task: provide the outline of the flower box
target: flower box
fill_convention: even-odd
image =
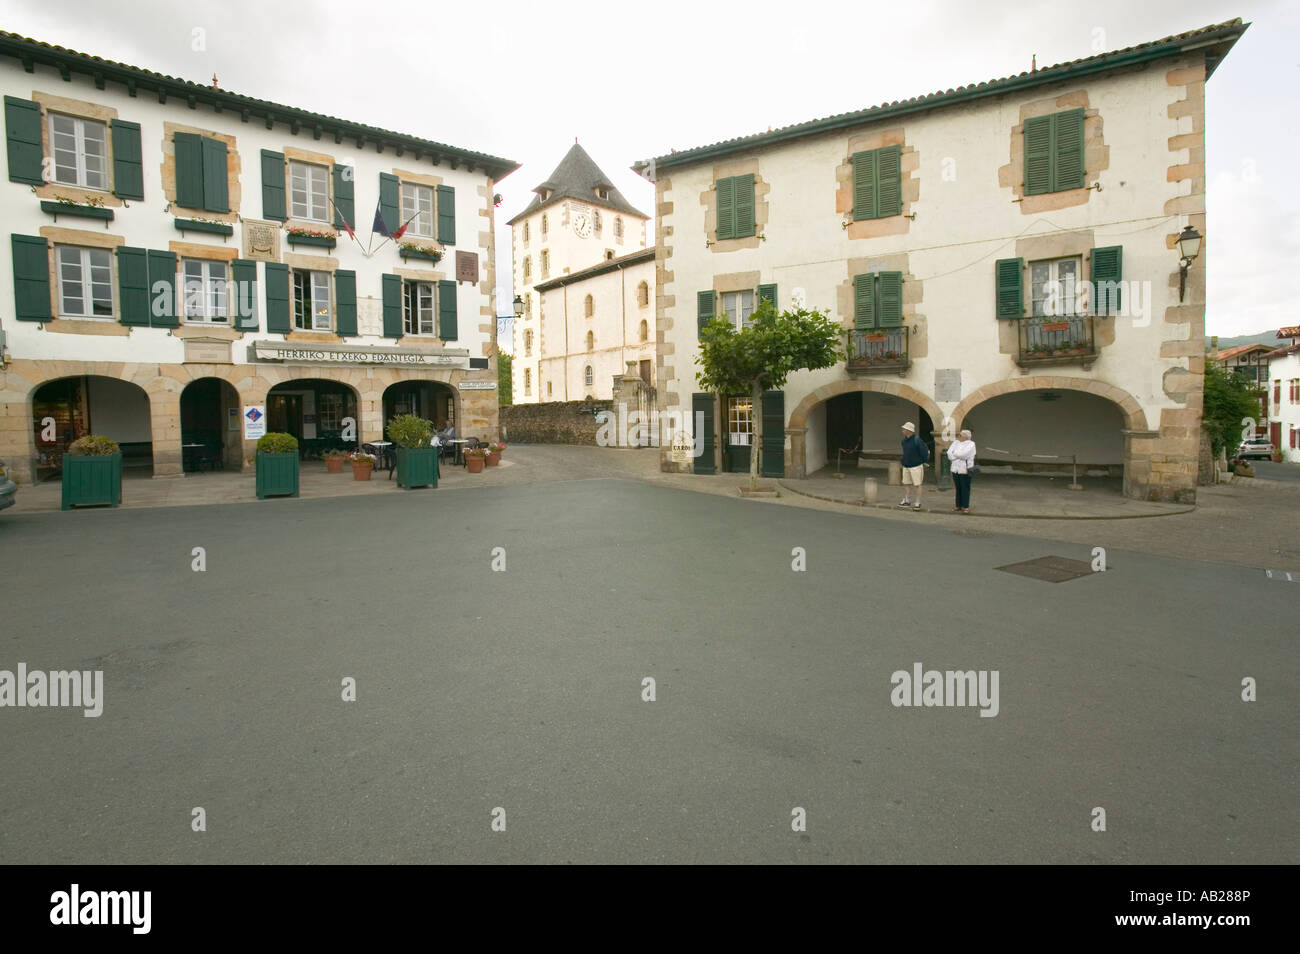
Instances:
[[[437,487],[439,472],[437,447],[417,448],[408,448],[399,445],[396,449],[397,486],[407,489],[426,486]]]
[[[88,456],[69,454],[62,455],[62,494],[61,509],[65,510],[79,506],[106,505],[116,507],[121,503],[122,454],[119,449],[114,455]]]
[[[256,455],[256,492],[259,500],[269,496],[299,496],[299,456],[298,452],[282,453],[266,453],[259,450]]]
[[[110,221],[114,219],[114,213],[112,209],[96,206],[62,203],[55,201],[41,201],[40,205],[41,211],[54,215],[56,219],[60,215],[82,217]]]
[[[1045,323],[1040,326],[1040,330],[1044,332],[1057,332],[1070,330],[1070,322],[1055,322],[1053,323]]]
[[[438,251],[417,249],[400,248],[400,253],[403,260],[411,259],[424,260],[437,263],[442,259],[442,253]]]
[[[288,244],[292,246],[311,246],[332,249],[336,247],[336,237],[326,236],[296,234],[290,231],[287,236]]]
[[[227,236],[233,236],[233,226],[229,224],[177,218],[174,222],[175,228],[183,233],[187,231],[203,232]]]

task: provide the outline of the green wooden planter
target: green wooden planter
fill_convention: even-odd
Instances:
[[[114,454],[106,456],[75,456],[71,454],[62,454],[62,500],[61,509],[66,510],[78,506],[106,505],[116,507],[121,503],[122,455],[120,450]]]
[[[288,244],[292,246],[312,246],[333,249],[336,245],[336,239],[325,236],[312,236],[296,235],[292,233],[288,233],[287,238]]]
[[[299,453],[279,453],[271,454],[258,451],[256,455],[256,488],[258,500],[269,496],[299,496]]]
[[[432,262],[436,264],[442,259],[442,253],[407,249],[401,249],[400,253],[403,260],[412,259],[424,260]]]
[[[397,472],[397,480],[399,487],[409,489],[428,486],[437,487],[439,473],[438,460],[438,448],[434,447],[413,449],[399,446],[396,448]]]
[[[229,224],[198,221],[198,220],[178,218],[174,220],[175,228],[183,233],[189,231],[203,232],[227,236],[233,236],[233,226]]]
[[[41,201],[40,206],[42,211],[56,216],[63,215],[90,218],[110,221],[114,219],[114,213],[112,209],[94,206],[65,204],[55,201]]]

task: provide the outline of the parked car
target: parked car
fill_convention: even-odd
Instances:
[[[1255,458],[1267,460],[1271,460],[1275,449],[1268,438],[1255,438],[1240,442],[1235,459],[1246,459]]]
[[[15,503],[15,497],[17,488],[15,483],[7,476],[4,462],[0,460],[0,510],[6,509]]]

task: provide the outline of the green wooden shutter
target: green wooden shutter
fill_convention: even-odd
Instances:
[[[1052,192],[1085,187],[1084,135],[1084,110],[1080,108],[1053,115],[1053,179]]]
[[[439,185],[436,190],[437,234],[438,241],[446,245],[454,245],[456,241],[455,218],[455,190],[453,186]]]
[[[287,220],[287,213],[285,189],[285,159],[282,153],[262,149],[261,154],[262,196],[262,218],[283,221]]]
[[[6,128],[8,171],[10,181],[36,185],[44,185],[43,170],[42,118],[39,103],[5,95],[4,106]]]
[[[736,233],[735,196],[735,177],[718,179],[716,188],[717,194],[717,240],[734,238]]]
[[[334,274],[336,310],[336,333],[341,336],[357,336],[356,273],[352,270],[336,270]]]
[[[179,323],[177,311],[176,295],[177,277],[177,255],[171,251],[148,250],[148,274],[150,298],[150,326],[155,327],[177,327]]]
[[[865,273],[854,276],[854,325],[856,330],[869,330],[874,329],[876,324],[875,305],[875,273]]]
[[[288,334],[291,329],[291,316],[289,288],[289,269],[287,265],[275,263],[266,263],[265,268],[267,319],[267,331],[271,333]]]
[[[399,181],[396,176],[385,173],[380,173],[380,213],[390,235],[402,224],[400,220],[400,202]]]
[[[122,325],[148,327],[151,323],[151,288],[148,264],[148,252],[145,248],[119,247],[116,250],[119,291],[119,320]]]
[[[203,189],[203,209],[224,213],[229,211],[228,186],[228,151],[225,141],[205,137],[201,138]]]
[[[1092,312],[1096,315],[1109,315],[1117,313],[1122,306],[1121,298],[1122,264],[1122,246],[1092,248],[1091,257],[1090,280],[1092,284]]]
[[[693,459],[693,473],[698,474],[714,474],[716,470],[716,443],[714,435],[714,395],[706,393],[695,393],[692,397],[692,416],[691,427],[695,442],[702,452]]]
[[[901,215],[901,147],[896,145],[878,149],[876,193],[877,205],[876,215],[880,218]]]
[[[42,322],[51,320],[51,302],[49,273],[50,263],[47,241],[44,237],[12,234],[11,239],[16,319]]]
[[[234,259],[231,263],[231,273],[233,285],[228,298],[228,306],[234,316],[233,326],[236,330],[255,331],[259,329],[257,310],[257,264],[255,260],[243,259]]]
[[[1053,116],[1041,116],[1028,119],[1024,122],[1025,189],[1025,195],[1043,194],[1052,191],[1053,152],[1052,141]]]
[[[139,200],[144,200],[142,161],[141,133],[139,124],[115,119],[111,121],[111,142],[113,157],[113,194],[121,198]]]
[[[175,202],[179,206],[190,209],[204,209],[203,147],[202,138],[198,135],[178,132],[174,134],[174,157],[176,192]]]
[[[760,304],[765,299],[771,301],[774,309],[777,307],[777,284],[760,284],[757,288],[757,298]]]
[[[900,327],[902,323],[902,272],[882,272],[878,274],[877,289],[879,301],[877,311],[877,319],[879,327],[884,328]]]
[[[761,408],[763,432],[760,463],[761,475],[767,477],[784,477],[784,395],[782,391],[765,391],[762,396]]]
[[[458,339],[458,324],[457,283],[453,281],[440,281],[438,284],[439,338],[445,341],[453,341]]]
[[[857,220],[876,218],[876,187],[878,150],[855,153],[852,157],[854,198],[853,218]]]
[[[995,264],[996,288],[996,317],[1001,318],[1020,318],[1024,316],[1023,272],[1024,262],[1022,258],[1000,259]]]
[[[355,230],[357,225],[355,214],[354,187],[355,170],[349,166],[334,164],[333,170],[334,212],[333,222],[336,228],[344,228],[346,224]]]
[[[383,337],[398,338],[403,337],[402,292],[402,279],[396,274],[383,274],[381,278],[382,282],[383,318]]]
[[[755,215],[755,177],[751,174],[735,177],[735,229],[733,237],[739,238],[753,236],[756,228]]]
[[[697,332],[703,330],[714,318],[716,311],[716,296],[713,290],[697,292]]]

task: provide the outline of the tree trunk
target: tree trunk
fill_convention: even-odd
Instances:
[[[762,387],[761,382],[755,381],[751,388],[753,429],[750,466],[751,490],[757,490],[759,470],[759,457],[762,446]]]

